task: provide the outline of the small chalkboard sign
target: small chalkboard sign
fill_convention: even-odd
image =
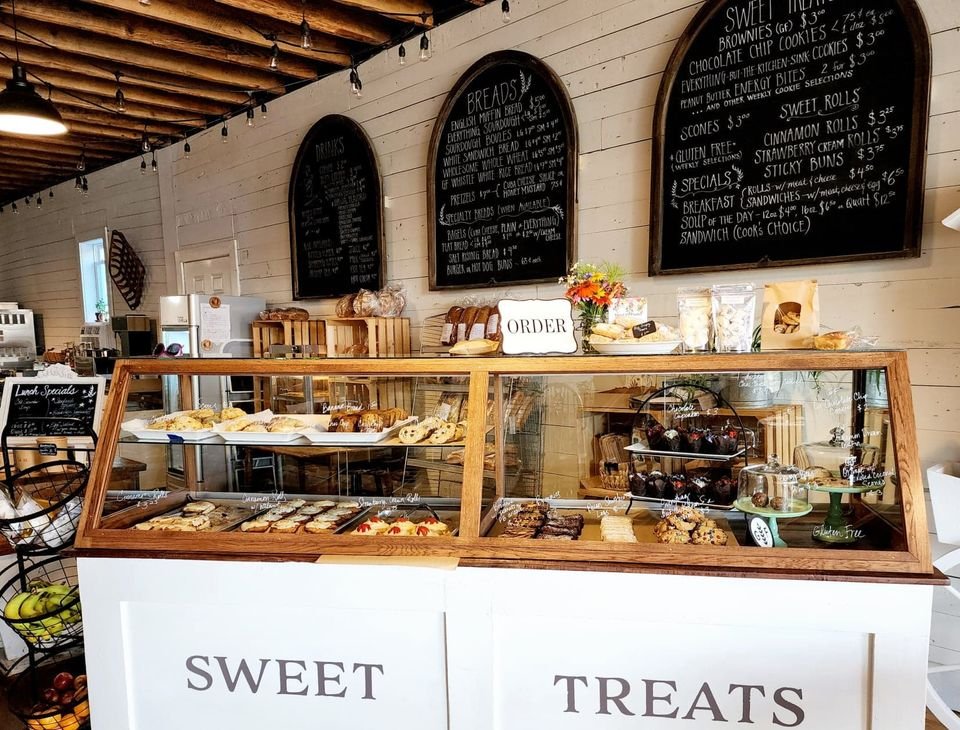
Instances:
[[[708,0],[679,41],[663,77],[655,115],[650,266],[653,275],[912,256],[919,256],[930,79],[929,36],[915,0],[847,0],[838,3],[807,0]]]
[[[13,377],[5,380],[0,405],[0,421],[10,437],[63,436],[88,436],[88,428],[96,434],[99,429],[105,380],[101,378],[78,378],[74,380]]]
[[[445,102],[434,129],[427,165],[430,289],[459,289],[555,281],[567,273],[575,257],[578,135],[574,111],[565,88],[552,69],[534,56],[516,51],[501,51],[482,58],[461,77]]]
[[[297,154],[290,183],[289,200],[293,294],[295,299],[335,298],[362,289],[377,290],[383,286],[385,275],[382,187],[376,156],[369,138],[359,124],[342,115],[328,115],[317,122],[307,134]]]

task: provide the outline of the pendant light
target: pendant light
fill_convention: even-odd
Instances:
[[[7,81],[5,90],[0,93],[0,132],[37,136],[52,136],[66,134],[67,128],[53,103],[38,95],[33,85],[27,79],[26,68],[19,62],[18,31],[17,33],[15,0],[13,0],[14,39],[17,58],[13,65],[11,80]]]

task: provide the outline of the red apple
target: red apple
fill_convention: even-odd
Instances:
[[[75,697],[75,693],[71,690],[63,692],[60,696],[60,705],[65,707],[73,704]]]
[[[59,694],[56,689],[52,688],[48,688],[43,691],[42,695],[44,702],[52,704],[59,704]]]
[[[74,676],[68,672],[61,672],[54,677],[53,682],[53,687],[59,691],[63,691],[70,689],[74,686]]]

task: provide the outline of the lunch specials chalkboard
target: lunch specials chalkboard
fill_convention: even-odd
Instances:
[[[923,20],[914,0],[712,0],[701,9],[678,44],[665,74],[656,108],[650,265],[651,274],[662,274],[919,255],[930,75],[929,40]]]
[[[363,289],[377,290],[384,284],[383,224],[381,182],[376,157],[369,139],[363,129],[355,122],[344,116],[330,114],[317,122],[306,135],[294,163],[289,195],[293,291],[294,299],[334,298]]]
[[[40,378],[15,378],[5,379],[0,406],[0,418],[4,427],[9,427],[7,435],[11,437],[54,436],[87,436],[89,429],[96,432],[99,427],[104,384],[103,378],[79,378],[71,380],[48,380]],[[56,419],[76,419],[80,421],[62,420]],[[40,421],[29,419],[54,419]]]
[[[447,99],[434,129],[428,166],[428,190],[430,289],[456,289],[554,281],[566,274],[575,257],[576,213],[577,127],[572,106],[564,86],[548,66],[531,55],[514,51],[501,51],[482,58],[463,75]]]

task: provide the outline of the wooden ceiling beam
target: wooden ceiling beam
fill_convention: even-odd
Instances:
[[[299,0],[215,0],[218,4],[246,11],[299,26],[303,17],[307,20],[312,30],[371,45],[379,45],[391,40],[390,26],[382,20],[365,13],[325,3],[321,8],[311,3],[304,3]]]
[[[93,150],[101,153],[105,156],[120,155],[128,155],[136,148],[129,143],[82,134],[75,131],[69,131],[66,135],[48,138],[44,138],[33,136],[0,134],[0,140],[10,142],[30,148],[45,145],[51,145],[59,147]]]
[[[33,158],[12,156],[4,152],[0,152],[0,163],[6,171],[10,172],[22,170],[29,170],[48,171],[52,174],[69,174],[73,175],[77,174],[74,164],[64,161],[51,160],[47,161],[38,161]]]
[[[118,114],[119,119],[138,121],[139,124],[171,124],[192,128],[203,128],[206,124],[206,117],[186,110],[165,109],[141,104],[128,99],[125,104],[126,110],[123,114]],[[113,109],[115,105],[114,91],[109,97],[99,97],[95,95],[80,93],[62,87],[45,74],[38,75],[28,68],[28,79],[39,86],[44,81],[53,85],[50,98],[58,108],[65,107],[107,113],[107,109]],[[0,59],[0,73],[7,78],[12,73],[12,69],[5,59]]]
[[[333,0],[338,4],[376,13],[387,16],[395,20],[427,28],[434,27],[433,6],[424,0]]]
[[[206,126],[206,118],[186,111],[178,113],[173,110],[161,110],[132,102],[125,102],[125,112],[107,112],[103,107],[109,108],[114,104],[106,104],[99,100],[84,98],[80,95],[63,93],[54,88],[51,95],[51,99],[59,109],[73,109],[79,111],[92,112],[102,115],[113,115],[117,121],[126,121],[137,126],[146,125],[152,129],[160,127],[182,127],[186,130],[201,129]]]
[[[124,90],[129,99],[131,90],[136,92],[138,100],[165,106],[170,105],[206,112],[207,106],[227,104],[232,106],[242,104],[247,98],[245,93],[226,88],[181,75],[174,75],[114,62],[96,62],[82,56],[48,48],[21,44],[20,56],[29,71],[35,68],[38,75],[55,71],[59,74],[66,73],[68,79],[76,76],[107,82],[110,96],[114,93],[116,85],[115,74],[119,70]],[[0,53],[10,59],[15,57],[12,29],[0,23]]]
[[[24,146],[16,142],[0,139],[0,161],[8,154],[31,157],[46,158],[71,161],[75,166],[83,153],[89,162],[116,159],[118,153],[106,153],[95,150],[85,149],[81,147],[73,148],[44,148],[40,149]]]
[[[172,51],[231,65],[267,70],[271,53],[262,49],[249,47],[239,43],[225,44],[205,34],[186,31],[171,25],[100,8],[92,9],[55,0],[31,0],[27,3],[21,3],[17,11],[17,18],[30,19],[61,28],[78,29],[114,40],[143,45],[165,53]],[[284,60],[281,72],[302,79],[317,78],[317,65],[289,57]],[[0,7],[9,6],[9,2],[1,2]]]
[[[149,136],[178,136],[183,134],[186,130],[182,127],[174,125],[150,122],[145,123],[121,114],[87,110],[61,104],[58,108],[69,128],[74,128],[74,122],[87,123],[116,130],[128,130],[136,133],[138,139],[146,131]]]
[[[339,37],[312,30],[312,49],[301,49],[299,27],[262,16],[250,16],[249,22],[244,14],[233,11],[225,12],[215,6],[182,0],[165,0],[161,3],[141,4],[139,0],[84,0],[88,4],[92,4],[198,31],[222,38],[263,48],[270,49],[274,42],[267,35],[289,41],[281,46],[284,57],[290,55],[316,62],[322,62],[344,67],[350,64],[351,46]]]
[[[140,141],[142,137],[142,130],[125,129],[120,127],[115,127],[68,118],[64,115],[69,131],[78,134],[91,136],[99,138],[103,137],[115,140],[128,140],[136,142]]]
[[[111,64],[121,63],[184,77],[183,84],[188,87],[192,78],[236,88],[254,90],[275,90],[283,78],[265,69],[261,71],[165,50],[140,48],[130,43],[65,27],[55,26],[24,18],[20,20],[18,8],[18,22],[21,44],[44,47],[47,54],[63,51],[106,61]],[[9,29],[10,15],[3,15],[3,25]],[[13,38],[12,28],[8,37]]]

